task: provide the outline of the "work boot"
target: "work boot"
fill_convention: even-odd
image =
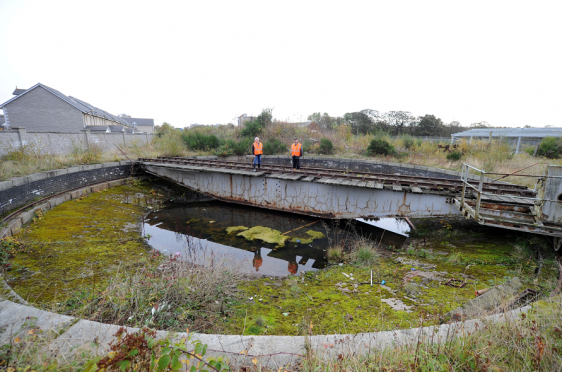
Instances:
[[[261,164],[258,164],[258,169],[262,168],[261,167]]]

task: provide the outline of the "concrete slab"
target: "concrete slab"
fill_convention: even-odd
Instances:
[[[74,173],[82,171],[82,166],[74,166],[76,167],[71,167],[67,169],[67,173],[70,174],[70,173]]]
[[[28,306],[18,304],[10,301],[5,300],[0,302],[0,344],[10,343],[16,337],[25,335],[29,329],[38,327],[44,330],[59,330],[72,324],[73,318],[41,310]]]
[[[92,192],[100,191],[104,190],[108,188],[108,184],[106,183],[102,183],[104,184],[95,185],[91,187]]]
[[[127,160],[122,160],[124,161],[119,161],[119,165],[130,165],[131,163],[131,162]]]
[[[13,218],[8,222],[8,223],[6,227],[8,228],[10,232],[10,236],[12,236],[16,234],[19,229],[23,226],[22,220],[20,216],[17,217]]]
[[[34,216],[35,214],[36,208],[34,208],[30,210],[25,212],[23,212],[18,216],[22,219],[22,223],[25,224],[31,220]]]
[[[71,199],[77,199],[81,197],[83,195],[89,192],[89,188],[84,188],[82,189],[81,189],[70,192]]]
[[[6,190],[12,187],[13,186],[13,182],[10,180],[8,181],[4,181],[0,182],[0,191]]]
[[[55,169],[57,170],[52,170],[43,172],[46,176],[46,178],[49,178],[67,174],[68,173],[68,169]]]
[[[27,177],[16,177],[9,180],[12,182],[12,187],[14,187],[22,185],[26,183],[27,181]]]
[[[58,205],[70,200],[71,200],[71,198],[70,194],[66,193],[64,194],[49,200],[49,202],[51,209],[57,206]]]
[[[103,164],[91,164],[87,165],[83,165],[82,167],[82,171],[89,171],[91,170],[103,168]]]
[[[106,167],[112,167],[119,166],[120,164],[120,162],[105,162],[107,163],[102,163],[101,166],[105,168]]]
[[[43,173],[36,173],[25,177],[26,179],[26,183],[38,181],[43,179],[47,178],[47,175]]]

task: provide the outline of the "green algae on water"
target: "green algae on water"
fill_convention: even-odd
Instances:
[[[284,246],[286,240],[290,238],[287,236],[281,235],[280,231],[272,229],[267,227],[261,226],[255,226],[236,235],[241,236],[249,240],[261,240],[267,243],[273,244],[277,244],[277,246],[282,247]]]
[[[226,230],[227,234],[230,234],[236,232],[248,230],[250,228],[243,226],[231,226],[233,227],[228,227]]]
[[[316,239],[322,239],[326,237],[322,232],[314,231],[315,230],[310,230],[305,233],[309,236],[301,237],[293,237],[290,242],[297,243],[306,244],[310,244]]]

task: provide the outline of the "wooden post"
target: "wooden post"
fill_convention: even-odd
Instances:
[[[541,142],[537,142],[535,145],[534,154],[533,152],[533,157],[536,157],[540,143]]]

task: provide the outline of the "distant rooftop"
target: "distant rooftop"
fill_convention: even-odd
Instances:
[[[28,89],[21,89],[16,87],[16,88],[13,93],[13,95],[17,96],[25,92]]]

